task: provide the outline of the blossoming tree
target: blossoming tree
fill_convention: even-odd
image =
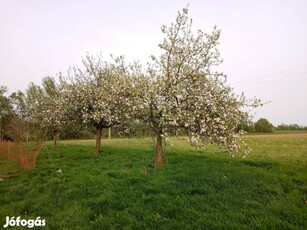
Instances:
[[[158,57],[152,56],[153,63],[149,65],[147,72],[147,77],[138,77],[138,84],[135,86],[141,89],[138,98],[138,106],[135,107],[136,117],[146,122],[152,129],[156,136],[155,161],[155,165],[159,166],[163,164],[163,154],[162,141],[172,133],[176,133],[181,130],[185,130],[189,136],[189,140],[194,144],[200,144],[208,140],[228,149],[231,156],[240,149],[238,142],[243,132],[236,133],[237,126],[247,114],[241,110],[245,106],[255,106],[259,105],[259,101],[250,101],[245,98],[243,94],[240,96],[235,95],[232,88],[226,84],[226,75],[213,70],[222,62],[217,47],[219,43],[220,31],[215,27],[211,33],[205,33],[199,30],[194,35],[192,31],[192,21],[188,17],[188,9],[184,8],[176,17],[176,22],[168,26],[162,26],[161,30],[165,37],[163,41],[159,46],[163,53]]]
[[[28,107],[32,122],[37,123],[43,128],[47,129],[48,131],[52,133],[53,139],[53,144],[56,149],[57,146],[57,141],[59,133],[63,125],[67,125],[71,122],[67,118],[68,109],[68,105],[64,103],[64,99],[62,94],[62,90],[60,85],[56,83],[55,79],[52,76],[43,78],[42,86],[36,85],[33,83],[30,84],[27,93],[27,101]]]
[[[66,79],[62,78],[62,83],[65,89],[65,103],[70,105],[70,110],[80,114],[83,122],[93,125],[96,129],[96,141],[95,154],[97,155],[100,149],[102,129],[111,127],[118,124],[129,117],[128,111],[130,106],[129,95],[128,91],[130,82],[129,71],[125,65],[123,57],[115,58],[113,63],[103,62],[100,57],[94,58],[93,56],[87,55],[83,61],[84,69],[73,68],[73,74],[70,74]]]

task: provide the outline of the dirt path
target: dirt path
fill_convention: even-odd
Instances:
[[[275,134],[253,135],[248,135],[243,138],[252,139],[256,139],[260,138],[269,139],[286,139],[293,138],[298,139],[296,138],[303,139],[307,139],[307,133],[295,133],[291,134]]]

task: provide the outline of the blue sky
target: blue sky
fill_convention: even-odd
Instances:
[[[159,28],[164,24],[168,25],[173,22],[178,11],[189,3],[189,14],[193,21],[193,28],[210,32],[215,25],[222,30],[219,49],[225,62],[218,68],[228,75],[229,84],[238,92],[244,91],[248,97],[256,97],[270,102],[263,107],[252,112],[256,118],[265,117],[275,125],[282,123],[307,125],[307,0],[259,0],[255,1],[217,0],[164,1],[160,0],[151,1],[147,0],[131,1],[118,0],[108,1],[80,0],[45,1],[33,0],[0,0],[0,85],[8,86],[10,92],[26,89],[30,81],[40,85],[42,78],[48,75],[55,76],[60,71],[65,72],[70,65],[81,65],[81,58],[85,56],[87,52],[94,55],[102,52],[104,59],[109,59],[109,54],[120,55],[124,54],[128,61],[139,60],[144,63],[148,61],[151,54],[159,55],[159,50],[157,46],[163,38]]]

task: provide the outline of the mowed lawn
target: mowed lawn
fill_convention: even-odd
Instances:
[[[45,229],[307,229],[307,134],[295,135],[285,134],[285,136],[248,136],[245,140],[255,150],[246,158],[239,157],[229,158],[224,151],[211,144],[200,150],[189,146],[183,139],[172,139],[173,146],[167,145],[165,155],[165,166],[154,169],[154,158],[151,146],[141,139],[122,139],[102,140],[102,151],[98,157],[93,157],[94,141],[61,141],[57,150],[53,150],[50,144],[46,145],[37,159],[36,170],[21,172],[13,165],[9,167],[15,168],[11,176],[0,181],[0,227],[4,225],[6,216],[20,216],[25,219],[34,219],[39,216],[47,221]],[[8,162],[1,158],[1,169],[7,167]]]

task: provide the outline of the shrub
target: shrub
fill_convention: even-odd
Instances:
[[[273,130],[274,126],[266,119],[264,118],[260,118],[255,124],[255,131],[258,132],[273,132]]]

